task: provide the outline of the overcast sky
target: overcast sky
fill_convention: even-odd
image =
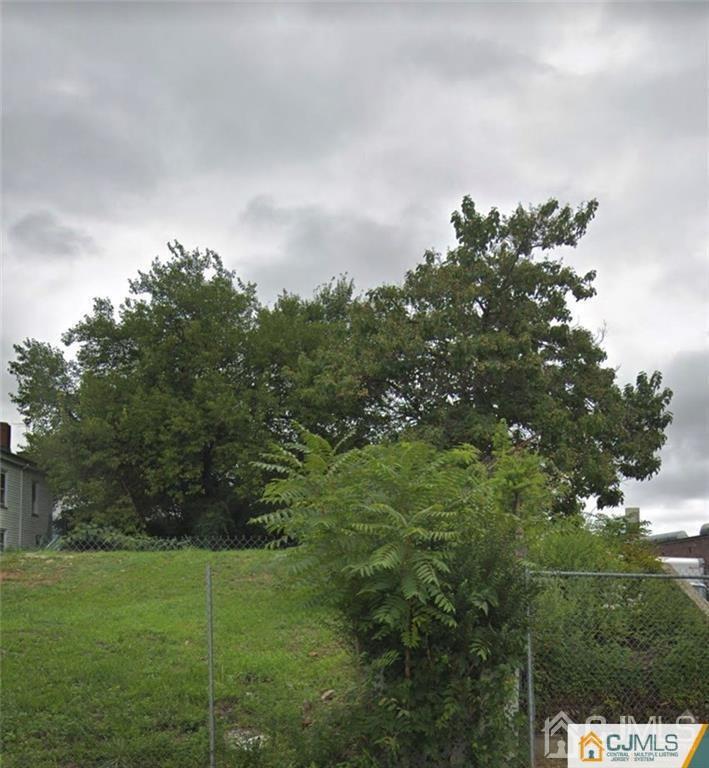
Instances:
[[[344,271],[363,289],[400,278],[431,247],[442,250],[453,243],[449,216],[467,193],[483,208],[540,202],[552,196],[574,204],[597,196],[601,208],[581,247],[564,255],[578,270],[598,269],[598,296],[579,311],[578,319],[593,329],[606,328],[605,345],[623,383],[640,371],[660,369],[673,391],[675,417],[658,478],[626,485],[626,505],[638,505],[657,531],[685,528],[692,535],[709,517],[709,303],[707,108],[709,6],[703,3],[357,4],[56,3],[2,3],[2,190],[3,194],[2,419],[20,421],[7,396],[14,384],[5,371],[13,343],[29,336],[58,343],[61,332],[90,309],[92,296],[124,297],[127,279],[165,249],[166,240],[215,249],[245,279],[257,281],[262,299],[269,302],[283,288],[302,293]]]

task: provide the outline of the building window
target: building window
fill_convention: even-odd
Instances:
[[[3,470],[0,474],[0,506],[6,507],[6,500],[7,478],[6,474]]]
[[[0,552],[4,551],[5,547],[5,545],[6,529],[0,529]]]
[[[31,488],[31,512],[32,516],[38,516],[38,483],[33,480]]]

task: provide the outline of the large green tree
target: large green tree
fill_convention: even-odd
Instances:
[[[308,299],[284,292],[271,307],[259,305],[254,286],[241,283],[213,252],[188,251],[175,242],[170,255],[130,282],[130,295],[116,311],[107,299],[96,299],[93,311],[63,336],[72,355],[33,339],[16,346],[16,358],[10,367],[18,382],[15,400],[28,426],[28,448],[48,473],[69,520],[89,519],[158,533],[223,532],[240,528],[257,509],[265,477],[253,464],[270,442],[292,438],[294,422],[334,442],[349,436],[350,447],[405,436],[448,447],[467,442],[489,455],[497,423],[505,420],[516,443],[530,446],[545,458],[545,469],[554,482],[557,512],[577,512],[586,497],[595,497],[600,507],[620,503],[622,478],[646,479],[658,471],[671,393],[662,386],[660,373],[639,374],[634,385],[620,386],[599,341],[572,321],[571,304],[594,296],[594,272],[579,276],[554,250],[578,244],[597,208],[594,201],[575,210],[552,201],[503,216],[496,209],[481,215],[468,197],[452,219],[459,244],[443,256],[430,251],[399,285],[384,285],[356,298],[351,283],[344,279],[322,286]]]
[[[247,350],[258,312],[254,286],[237,282],[213,252],[188,251],[175,242],[167,263],[155,260],[149,270],[130,282],[130,295],[116,313],[110,301],[96,298],[93,311],[64,334],[63,343],[76,349],[75,360],[67,363],[61,351],[31,339],[16,347],[16,361],[9,366],[19,381],[15,400],[29,425],[28,447],[46,469],[67,514],[72,520],[91,519],[126,528],[136,527],[162,533],[223,532],[248,515],[248,502],[258,492],[249,462],[254,452],[265,444],[263,402],[255,388]]]
[[[379,286],[354,308],[351,370],[358,370],[382,434],[413,434],[445,447],[468,441],[489,453],[498,420],[505,419],[516,442],[532,447],[545,457],[547,470],[556,480],[558,512],[578,511],[584,498],[595,497],[600,508],[620,504],[622,478],[646,479],[660,470],[659,454],[671,416],[667,409],[672,392],[662,387],[660,373],[639,373],[634,385],[619,386],[614,369],[606,364],[606,353],[590,331],[573,323],[570,304],[593,298],[595,272],[579,275],[552,251],[563,246],[576,246],[597,210],[594,200],[575,210],[551,200],[537,207],[519,207],[507,217],[494,210],[482,215],[468,197],[452,218],[458,244],[444,255],[429,251],[418,266],[407,273],[402,285]]]
[[[258,304],[254,285],[241,283],[213,251],[189,251],[174,242],[168,260],[154,260],[150,269],[129,282],[130,294],[117,311],[108,299],[95,299],[93,311],[62,335],[73,356],[34,339],[15,346],[16,358],[9,367],[19,383],[14,398],[29,428],[27,439],[29,451],[47,471],[68,523],[92,521],[126,530],[144,530],[159,534],[221,534],[241,530],[257,509],[265,478],[254,464],[270,443],[290,437],[294,420],[336,440],[356,430],[358,398],[350,378],[333,378],[334,362],[346,346],[353,286],[345,279],[320,287],[309,300],[285,293],[270,308]]]

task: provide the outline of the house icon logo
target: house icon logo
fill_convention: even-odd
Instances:
[[[582,762],[587,763],[601,762],[603,759],[603,742],[595,732],[591,731],[580,739],[580,758]]]
[[[552,759],[567,759],[567,750],[566,752],[568,726],[573,722],[568,714],[562,710],[552,718],[546,718],[543,730],[544,738],[544,757]]]

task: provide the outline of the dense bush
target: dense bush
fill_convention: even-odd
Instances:
[[[704,617],[676,584],[668,581],[586,576],[541,578],[534,604],[533,616],[537,725],[562,710],[577,720],[597,713],[616,723],[621,716],[633,715],[639,723],[655,715],[671,721],[688,709],[702,721],[708,716],[709,686],[709,626]],[[643,530],[621,519],[599,518],[588,520],[557,521],[541,530],[533,540],[529,556],[540,568],[592,572],[621,572],[650,573],[662,570],[650,545],[642,538]]]
[[[620,717],[631,715],[640,723],[653,716],[672,722],[688,709],[703,723],[709,714],[709,678],[706,673],[709,662],[709,625],[702,614],[674,583],[653,580],[603,579],[591,577],[547,579],[535,600],[534,627],[535,686],[539,724],[562,709],[573,718],[587,719],[591,714],[602,715],[610,722],[618,722]]]
[[[305,432],[301,444],[276,450],[263,467],[284,476],[270,483],[264,497],[278,509],[260,519],[271,531],[300,544],[286,553],[294,574],[311,587],[315,598],[332,604],[361,663],[364,680],[357,708],[370,757],[380,766],[499,766],[512,759],[517,743],[517,675],[524,658],[528,593],[522,560],[525,526],[547,499],[537,460],[506,446],[502,431],[492,463],[483,464],[471,446],[441,452],[422,442],[372,446],[339,455],[325,440]]]
[[[161,539],[141,534],[127,534],[109,527],[91,523],[81,523],[72,528],[70,532],[60,539],[60,548],[65,550],[108,551],[120,550],[135,551],[153,551],[161,549],[177,549],[189,544],[176,539]]]

